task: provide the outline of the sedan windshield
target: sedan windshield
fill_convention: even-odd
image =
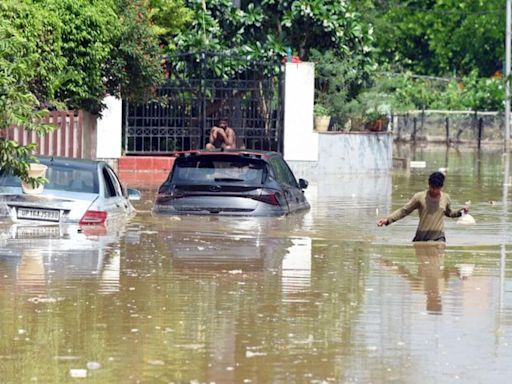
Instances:
[[[94,169],[88,169],[74,168],[66,166],[53,165],[49,166],[49,167],[46,173],[46,178],[48,181],[45,185],[45,189],[68,191],[73,192],[98,193],[99,189],[98,184],[98,180]],[[8,173],[0,171],[0,187],[6,186],[15,187],[21,187],[21,182],[20,178]]]
[[[182,157],[176,159],[176,163],[174,169],[172,179],[172,183],[209,183],[228,182],[250,184],[262,184],[266,178],[267,172],[267,168],[266,164],[263,160],[251,158],[246,158],[238,156],[225,156],[206,155],[204,156]]]

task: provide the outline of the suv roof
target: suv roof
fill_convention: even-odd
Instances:
[[[218,149],[220,150],[196,150],[178,151],[174,152],[171,156],[176,157],[183,157],[209,155],[232,155],[246,157],[256,158],[260,158],[265,160],[269,159],[272,155],[277,155],[281,156],[281,154],[277,152],[272,151],[268,151],[245,149],[232,149],[224,150]]]

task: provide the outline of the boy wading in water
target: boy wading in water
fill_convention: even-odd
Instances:
[[[388,225],[403,218],[418,208],[419,214],[419,223],[413,242],[422,241],[446,241],[444,230],[444,216],[455,218],[459,217],[464,213],[468,213],[468,208],[463,208],[457,211],[452,211],[450,204],[450,196],[442,191],[445,177],[441,172],[434,172],[429,176],[428,183],[429,185],[428,190],[416,193],[406,205],[390,214],[389,216],[379,219],[377,223],[378,226]]]

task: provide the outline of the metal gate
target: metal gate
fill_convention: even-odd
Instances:
[[[220,117],[227,117],[230,125],[236,132],[238,148],[282,151],[283,123],[283,101],[282,70],[279,62],[251,62],[249,57],[236,57],[224,54],[204,53],[197,54],[187,53],[167,58],[166,73],[167,81],[158,91],[158,101],[143,105],[134,105],[125,100],[123,109],[124,135],[124,149],[126,154],[166,154],[176,150],[200,149],[204,148],[208,140],[210,129]]]

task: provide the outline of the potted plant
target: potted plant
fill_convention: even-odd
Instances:
[[[325,112],[321,112],[321,107],[325,107],[329,112],[331,130],[338,130],[342,129],[349,130],[346,123],[349,119],[346,109],[347,103],[356,98],[356,96],[363,87],[368,84],[367,75],[364,70],[355,70],[355,68],[361,68],[361,58],[350,55],[346,55],[336,50],[320,51],[311,49],[309,60],[315,63],[315,116],[325,115]]]
[[[28,171],[28,177],[33,180],[27,181],[22,181],[22,189],[24,193],[29,194],[39,194],[43,192],[44,186],[44,179],[48,168],[46,165],[38,163],[30,163]]]
[[[365,123],[365,129],[372,131],[377,132],[385,130],[389,120],[386,114],[380,111],[377,107],[376,109],[371,109],[366,112],[364,117]]]
[[[326,132],[329,126],[330,121],[331,117],[331,113],[329,109],[320,103],[316,103],[314,106],[314,129],[318,132]]]
[[[365,121],[364,116],[365,112],[364,107],[361,102],[357,99],[353,99],[344,105],[342,112],[343,117],[344,131],[346,132],[363,131],[365,128]]]

